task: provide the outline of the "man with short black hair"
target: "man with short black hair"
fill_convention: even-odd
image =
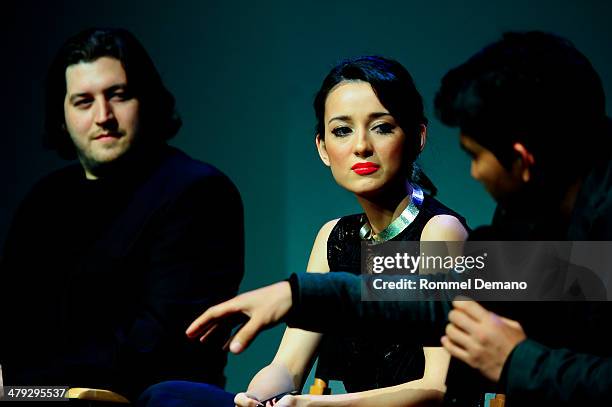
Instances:
[[[461,146],[472,158],[471,175],[483,184],[498,205],[492,224],[498,240],[605,240],[612,235],[608,217],[612,203],[608,198],[610,185],[604,177],[601,185],[586,185],[609,166],[612,140],[601,79],[586,57],[567,40],[552,34],[541,32],[512,32],[504,35],[502,39],[486,47],[445,75],[435,100],[436,114],[445,125],[459,128]]]
[[[195,380],[223,387],[226,358],[221,336],[203,348],[184,338],[184,326],[204,308],[236,294],[243,272],[243,213],[239,193],[228,178],[212,166],[195,160],[165,143],[181,128],[172,94],[167,90],[145,49],[128,31],[120,29],[88,29],[69,39],[61,48],[50,69],[46,89],[45,144],[67,159],[78,158],[79,163],[56,171],[37,183],[16,212],[6,243],[2,265],[2,310],[11,310],[11,328],[2,331],[0,355],[5,385],[56,385],[101,388],[117,391],[134,400],[146,386],[165,380]]]

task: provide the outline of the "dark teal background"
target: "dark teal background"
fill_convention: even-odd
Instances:
[[[507,30],[541,29],[567,36],[589,58],[602,77],[607,95],[612,94],[611,16],[612,3],[608,1],[395,1],[328,1],[290,2],[190,1],[109,1],[17,2],[4,7],[2,74],[2,125],[0,175],[3,188],[0,217],[0,243],[4,240],[15,207],[36,179],[65,163],[40,147],[42,124],[42,82],[51,58],[65,38],[88,26],[124,27],[132,31],[150,52],[168,88],[175,94],[184,126],[173,143],[193,156],[215,165],[231,177],[242,194],[246,219],[246,276],[241,289],[246,290],[287,277],[288,273],[304,271],[312,243],[319,228],[327,220],[360,210],[353,197],[335,184],[327,168],[320,163],[314,144],[312,99],[325,74],[340,58],[363,54],[377,54],[395,58],[408,67],[424,97],[430,121],[429,140],[420,163],[439,188],[441,200],[467,217],[472,227],[489,221],[494,203],[469,176],[469,160],[458,148],[457,130],[445,128],[433,116],[431,104],[442,75]],[[253,374],[273,357],[282,329],[265,333],[242,356],[231,356],[227,370],[229,391],[244,390]]]

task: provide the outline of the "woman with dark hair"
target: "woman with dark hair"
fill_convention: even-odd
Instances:
[[[375,243],[410,240],[463,241],[467,235],[464,219],[434,199],[435,187],[414,164],[425,144],[427,120],[424,115],[422,100],[409,73],[399,62],[376,56],[365,56],[346,60],[332,69],[325,79],[314,101],[316,120],[316,144],[321,160],[330,168],[337,183],[354,194],[365,213],[330,220],[321,228],[314,243],[308,266],[310,272],[348,271],[360,274],[360,245],[363,240]],[[449,357],[442,348],[421,348],[415,345],[373,339],[332,337],[288,327],[273,361],[253,378],[247,392],[236,395],[235,403],[240,406],[256,406],[259,401],[301,387],[318,348],[321,354],[317,375],[324,374],[327,379],[342,380],[349,394],[316,396],[308,395],[284,397],[282,404],[299,405],[314,402],[318,405],[410,405],[441,400]]]
[[[376,56],[364,56],[346,60],[334,67],[326,77],[314,101],[316,120],[316,144],[321,160],[330,168],[337,183],[354,194],[364,212],[330,221],[321,228],[314,242],[307,269],[311,272],[345,271],[360,274],[360,242],[367,241],[374,245],[390,241],[463,241],[467,236],[465,219],[433,198],[436,189],[431,182],[414,164],[425,144],[427,119],[424,114],[422,100],[408,71],[399,62]],[[263,406],[262,401],[273,398],[265,405],[291,405],[396,406],[431,404],[440,401],[445,390],[445,379],[450,357],[442,347],[421,348],[405,338],[396,341],[361,337],[338,337],[292,328],[287,328],[274,360],[254,376],[247,391],[235,395],[234,403],[239,406]],[[229,406],[230,393],[213,392],[204,385],[182,382],[167,382],[152,386],[139,401],[148,406],[164,405],[169,400],[179,398],[181,402],[196,405],[222,405],[211,401],[215,397],[225,399]],[[318,350],[319,357],[317,377],[343,381],[348,394],[328,395],[288,395],[278,400],[275,396],[301,388]],[[239,353],[242,347],[234,340],[229,347],[232,352]],[[191,325],[190,337],[196,336],[197,326]]]

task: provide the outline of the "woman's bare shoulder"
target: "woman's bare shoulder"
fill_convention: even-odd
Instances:
[[[467,239],[468,233],[466,229],[459,219],[451,215],[436,215],[429,220],[423,229],[420,240],[425,241],[463,241]]]
[[[340,219],[334,219],[325,223],[320,229],[314,241],[308,264],[307,271],[310,272],[318,272],[320,273],[329,272],[329,265],[327,259],[327,242],[332,230]]]

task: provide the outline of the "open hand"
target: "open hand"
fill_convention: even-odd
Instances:
[[[186,333],[189,338],[194,338],[200,336],[200,341],[204,341],[221,323],[237,316],[247,316],[247,321],[230,340],[229,350],[236,355],[246,349],[259,332],[276,324],[287,314],[292,305],[291,289],[288,282],[284,281],[275,284],[241,294],[229,300],[209,308],[189,326]]]

